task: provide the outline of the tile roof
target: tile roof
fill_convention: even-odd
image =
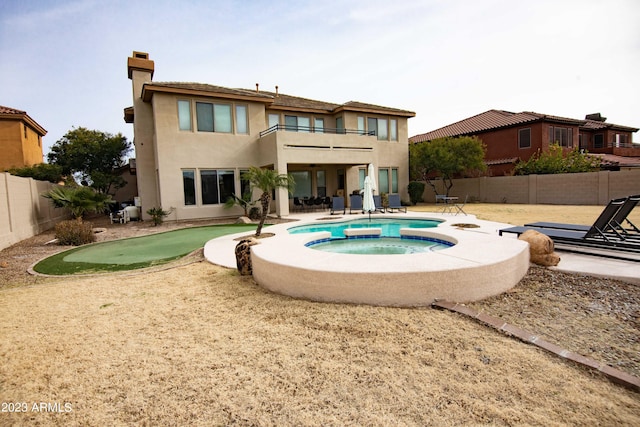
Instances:
[[[416,135],[410,138],[410,142],[423,142],[445,137],[451,137],[476,134],[492,130],[525,124],[543,120],[548,122],[568,124],[578,126],[583,129],[594,130],[606,128],[625,131],[635,132],[639,129],[593,120],[582,120],[550,115],[533,112],[525,112],[515,113],[503,110],[497,110],[493,109],[488,111],[423,134]]]
[[[208,94],[225,95],[232,97],[252,98],[266,102],[272,102],[273,96],[264,93],[245,89],[236,89],[213,85],[200,83],[186,82],[150,82],[143,85],[143,99],[146,101],[150,100],[153,93],[158,92],[187,93],[196,94],[200,93],[204,95]]]
[[[590,156],[599,157],[604,164],[612,165],[616,166],[625,167],[640,167],[640,157],[632,157],[620,156],[612,154],[589,153]]]
[[[340,106],[339,104],[332,103],[288,95],[280,93],[277,94],[273,92],[260,91],[271,96],[273,100],[273,104],[269,107],[278,107],[300,109],[321,110],[330,113]]]
[[[607,129],[608,128],[614,130],[627,131],[632,132],[636,132],[640,129],[636,128],[630,127],[608,123],[600,121],[592,120],[587,119],[585,124],[582,126],[584,129],[593,130]]]
[[[24,111],[11,108],[10,107],[0,106],[0,114],[26,114],[26,112]]]
[[[183,93],[187,94],[215,95],[224,97],[250,99],[268,104],[268,108],[320,112],[329,114],[338,112],[342,110],[357,111],[412,117],[416,114],[410,111],[352,101],[343,104],[339,104],[315,100],[262,90],[258,91],[254,89],[231,88],[201,83],[171,82],[151,82],[145,84],[143,90],[143,99],[148,102],[154,92]]]
[[[544,120],[556,122],[582,124],[585,120],[578,120],[556,116],[546,115],[533,112],[525,112],[515,113],[503,110],[497,110],[493,109],[433,131],[417,135],[410,138],[410,142],[422,142],[444,137],[451,137],[463,135],[470,135],[500,128],[509,127]]]

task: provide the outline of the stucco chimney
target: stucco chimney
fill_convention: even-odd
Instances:
[[[141,71],[149,72],[152,79],[154,71],[154,61],[149,60],[149,53],[143,52],[133,51],[132,56],[128,58],[127,67],[128,65],[128,78],[131,79],[132,77],[132,73],[134,70]]]

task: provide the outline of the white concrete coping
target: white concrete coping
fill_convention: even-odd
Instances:
[[[344,234],[346,237],[369,236],[379,236],[383,233],[381,228],[349,228],[344,230]]]
[[[306,247],[306,243],[331,237],[329,232],[290,234],[286,229],[302,223],[278,224],[267,229],[274,237],[260,239],[260,244],[252,246],[253,277],[259,285],[274,292],[294,297],[319,301],[395,306],[429,306],[435,299],[444,299],[455,302],[475,301],[504,292],[516,285],[527,272],[529,265],[528,243],[518,240],[499,237],[496,230],[503,225],[479,220],[469,214],[464,218],[465,222],[479,224],[479,228],[468,229],[452,227],[452,223],[461,222],[459,217],[452,221],[448,219],[436,228],[407,228],[400,231],[405,234],[443,240],[455,243],[452,247],[436,251],[401,255],[371,255],[343,254],[321,251]],[[219,265],[221,258],[216,252],[221,246],[214,239],[205,245],[205,258]],[[232,244],[228,249],[232,263],[226,258],[231,267],[235,266]],[[415,219],[434,219],[434,217],[416,214]],[[343,217],[335,222],[346,221]]]

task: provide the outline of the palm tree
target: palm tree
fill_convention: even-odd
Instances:
[[[106,209],[108,205],[114,203],[110,196],[106,194],[97,192],[93,189],[89,187],[68,187],[58,186],[41,195],[44,197],[50,199],[56,208],[70,208],[73,217],[79,220],[87,213],[92,212],[100,212]]]
[[[266,219],[268,213],[271,200],[271,193],[278,188],[286,188],[292,193],[295,183],[293,176],[286,174],[278,174],[277,170],[269,169],[263,169],[258,167],[252,166],[249,170],[243,174],[243,179],[248,180],[252,188],[257,188],[263,191],[259,199],[261,203],[262,209],[260,221],[255,234],[256,237],[260,236],[262,228]]]

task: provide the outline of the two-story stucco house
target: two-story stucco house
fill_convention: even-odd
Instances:
[[[16,167],[32,166],[38,164],[43,163],[43,157],[42,138],[48,132],[24,111],[2,106],[0,106],[0,171]]]
[[[143,212],[152,207],[173,208],[171,219],[179,220],[228,216],[239,213],[224,208],[223,204],[232,193],[239,196],[247,190],[247,183],[241,179],[242,172],[253,166],[276,169],[280,174],[292,174],[296,183],[295,194],[289,194],[284,188],[276,191],[274,205],[276,213],[281,216],[289,215],[293,197],[345,195],[361,189],[368,165],[373,164],[377,172],[378,192],[406,194],[408,182],[408,135],[407,120],[416,114],[409,111],[354,102],[338,104],[307,99],[273,92],[256,89],[236,89],[198,83],[168,82],[153,82],[154,64],[147,53],[135,52],[128,60],[128,74],[133,86],[133,106],[125,109],[125,122],[133,123],[139,197]]]

